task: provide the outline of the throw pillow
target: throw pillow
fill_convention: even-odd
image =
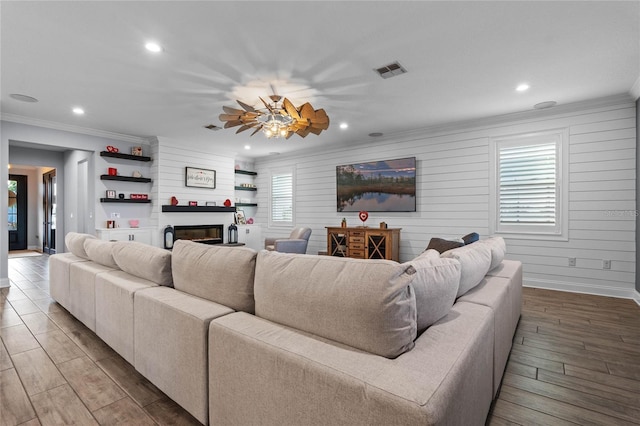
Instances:
[[[461,264],[457,259],[441,258],[436,250],[427,250],[414,259],[404,264],[408,267],[407,273],[415,275],[412,284],[416,299],[417,323],[418,333],[422,332],[438,320],[447,315],[455,300],[460,282],[461,272]]]
[[[89,259],[89,256],[85,250],[84,245],[85,240],[90,239],[97,239],[94,235],[72,232],[68,232],[65,237],[65,245],[74,255],[85,259]]]
[[[470,244],[472,245],[457,248],[443,253],[440,257],[456,259],[461,263],[461,274],[460,283],[457,294],[458,297],[464,294],[479,284],[483,279],[488,271],[491,264],[491,250],[487,244]]]
[[[121,270],[133,275],[153,282],[159,285],[173,287],[171,263],[171,252],[160,248],[141,243],[129,241],[117,241],[113,247],[113,256],[115,261]]]
[[[258,253],[255,272],[255,308],[256,316],[384,357],[394,358],[413,348],[417,333],[415,297],[411,284],[415,274],[408,274],[406,265],[387,260],[370,260],[282,253],[263,250]]]
[[[460,247],[464,246],[464,243],[460,241],[453,241],[447,240],[440,238],[431,238],[426,250],[432,249],[436,250],[440,253],[443,253],[449,250]]]
[[[473,243],[479,240],[479,234],[475,232],[472,232],[462,237],[462,239],[466,245]]]
[[[84,240],[84,248],[90,260],[105,266],[117,269],[118,267],[113,257],[112,251],[115,243],[110,241],[89,238]]]
[[[487,245],[491,251],[491,264],[489,270],[493,270],[501,264],[504,259],[506,252],[506,243],[502,237],[490,237],[480,241],[480,243]]]

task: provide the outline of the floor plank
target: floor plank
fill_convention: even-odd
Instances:
[[[145,411],[129,398],[125,397],[92,413],[101,426],[129,425],[144,426],[151,426],[156,424],[147,414]]]
[[[14,426],[29,421],[37,416],[14,368],[12,368],[6,370],[0,371],[0,425],[5,426]]]
[[[84,425],[89,426],[98,424],[94,418],[67,383],[53,389],[32,396],[33,404],[40,420],[43,425]]]
[[[20,353],[12,356],[13,362],[28,395],[34,395],[57,387],[66,383],[66,381],[42,348],[38,348],[32,350]]]

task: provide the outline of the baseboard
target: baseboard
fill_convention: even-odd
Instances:
[[[0,288],[6,288],[11,286],[10,279],[8,278],[0,278]]]
[[[36,251],[41,252],[42,252],[42,248],[40,246],[34,245],[36,246],[28,246],[28,250]]]
[[[620,298],[631,299],[640,305],[640,294],[637,290],[601,285],[595,285],[572,282],[546,280],[523,277],[523,286],[527,287],[540,288],[562,291],[589,294]]]

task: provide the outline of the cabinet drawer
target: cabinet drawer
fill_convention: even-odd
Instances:
[[[352,250],[364,250],[364,243],[362,242],[358,243],[350,243],[349,248]]]
[[[351,244],[352,243],[364,243],[365,239],[364,237],[350,236],[349,240]]]
[[[350,231],[349,235],[351,236],[349,237],[359,237],[364,238],[365,234],[365,231]]]
[[[363,259],[365,254],[363,249],[350,249],[349,252],[349,257]]]

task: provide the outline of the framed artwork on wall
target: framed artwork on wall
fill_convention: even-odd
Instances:
[[[195,187],[211,189],[216,189],[216,171],[214,170],[205,169],[190,167],[185,167],[185,186],[190,187]]]
[[[246,218],[243,210],[237,210],[235,213],[235,220],[237,224],[242,224],[242,225],[246,224]]]

